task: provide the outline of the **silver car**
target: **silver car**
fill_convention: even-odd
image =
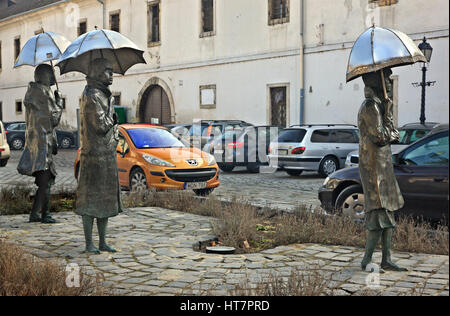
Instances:
[[[300,175],[304,171],[318,171],[321,176],[326,177],[337,170],[344,167],[346,158],[348,153],[358,149],[359,143],[358,128],[354,125],[338,124],[323,125],[304,125],[292,126],[284,130],[280,135],[276,141],[271,143],[270,148],[269,160],[271,167],[276,167],[286,171],[289,175],[296,176]]]

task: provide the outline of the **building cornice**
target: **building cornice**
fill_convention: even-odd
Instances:
[[[18,13],[7,17],[2,19],[0,19],[0,23],[4,23],[14,19],[17,18],[30,14],[43,10],[53,7],[57,6],[64,3],[74,1],[72,0],[62,0],[46,5],[36,8]]]

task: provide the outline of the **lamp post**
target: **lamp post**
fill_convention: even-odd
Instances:
[[[427,86],[431,86],[435,84],[435,81],[431,81],[427,82],[426,79],[426,73],[427,69],[425,61],[423,64],[422,71],[422,82],[420,83],[417,82],[412,85],[416,87],[420,86],[422,87],[421,104],[420,124],[424,125],[426,120],[425,115],[425,102],[426,88]],[[428,63],[430,62],[433,50],[433,49],[430,44],[426,41],[426,37],[424,37],[422,43],[419,44],[418,48],[421,50],[425,57]]]

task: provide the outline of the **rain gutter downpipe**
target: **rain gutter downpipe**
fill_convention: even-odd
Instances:
[[[106,8],[105,5],[104,0],[97,0],[102,6],[102,12],[103,20],[102,20],[103,22],[102,29],[105,29],[106,28],[105,21]]]
[[[304,122],[304,114],[305,100],[304,77],[304,21],[305,17],[304,10],[304,0],[300,0],[300,16],[299,14],[300,20],[300,59],[299,66],[300,64],[299,70],[300,78],[299,82],[300,88],[300,97],[299,118],[299,124],[303,124]]]

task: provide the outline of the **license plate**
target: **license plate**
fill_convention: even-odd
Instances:
[[[207,183],[205,182],[193,182],[191,183],[185,183],[184,188],[188,190],[189,189],[203,189],[207,187]]]
[[[224,152],[224,150],[215,150],[214,153],[217,154],[223,154]]]
[[[288,155],[288,150],[281,149],[279,150],[278,151],[278,155]]]

